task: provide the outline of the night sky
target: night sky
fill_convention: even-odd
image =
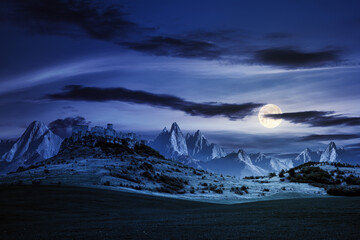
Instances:
[[[298,152],[307,147],[315,149],[322,148],[331,140],[347,148],[360,148],[360,1],[170,1],[150,0],[118,1],[42,0],[0,0],[0,139],[19,137],[29,123],[39,119],[55,129],[78,123],[89,123],[102,126],[111,121],[115,129],[139,133],[148,139],[153,138],[165,127],[176,121],[185,133],[199,129],[212,141],[220,144],[228,151],[243,148],[249,152],[280,153]],[[284,119],[279,127],[271,129],[262,127],[256,117],[260,107],[269,103],[275,104],[282,109],[283,115],[270,117]]]

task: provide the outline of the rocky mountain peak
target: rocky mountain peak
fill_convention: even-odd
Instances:
[[[176,122],[175,122],[171,125],[171,129],[170,132],[181,132],[180,128]]]
[[[15,170],[19,166],[25,166],[33,163],[39,161],[55,156],[59,151],[62,140],[59,136],[55,135],[43,122],[35,121],[30,124],[22,135],[14,144],[8,152],[3,155],[2,160],[12,164],[10,170]]]
[[[325,150],[321,155],[320,160],[320,162],[336,162],[340,161],[338,150],[335,143],[334,142],[330,142]]]

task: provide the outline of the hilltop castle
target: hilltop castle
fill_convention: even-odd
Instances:
[[[113,129],[113,124],[109,123],[106,128],[99,126],[95,126],[90,129],[92,130],[89,130],[89,126],[87,125],[74,125],[72,129],[72,136],[71,136],[74,141],[78,141],[83,139],[85,137],[100,138],[104,138],[107,142],[114,143],[121,143],[123,139],[127,140],[128,143],[130,147],[135,145],[136,144],[146,144],[146,140],[141,140],[141,137],[137,135],[134,133],[126,133],[118,132]]]

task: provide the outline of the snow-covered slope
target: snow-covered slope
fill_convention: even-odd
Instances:
[[[35,121],[31,123],[23,134],[16,142],[12,147],[9,152],[5,153],[2,157],[2,161],[7,162],[7,167],[1,171],[4,172],[15,171],[18,167],[23,166],[28,166],[36,162],[52,157],[58,153],[60,146],[62,142],[62,139],[50,131],[46,125],[38,121]]]
[[[188,152],[190,156],[201,161],[208,161],[213,159],[222,157],[226,156],[225,152],[224,151],[219,145],[212,143],[209,142],[202,133],[198,130],[197,130],[194,135],[188,134],[186,136],[186,141],[188,149]]]
[[[152,147],[158,151],[163,155],[166,157],[171,158],[173,159],[183,155],[188,155],[188,151],[185,138],[178,125],[175,121],[171,127],[170,131],[168,131],[165,127],[164,129],[158,136],[150,145]]]
[[[319,162],[321,153],[319,152],[312,151],[310,148],[307,148],[301,152],[294,160],[294,165],[297,166],[303,164],[307,162]]]
[[[240,177],[251,176],[266,175],[267,171],[253,164],[248,154],[244,150],[240,149],[237,153],[235,152],[231,153],[224,157],[212,160],[211,161],[202,163],[203,168],[207,170],[228,175],[236,176]]]
[[[294,167],[293,163],[291,159],[285,159],[271,158],[270,164],[272,169],[273,169],[272,172],[279,172],[284,169],[285,170],[287,170]]]
[[[331,141],[325,150],[321,155],[320,158],[320,162],[339,162],[341,161],[338,150],[335,143]]]
[[[278,172],[282,170],[283,169],[285,170],[293,167],[293,162],[289,159],[278,159],[280,158],[266,156],[265,154],[259,152],[259,153],[249,155],[254,165],[259,167],[269,172]]]

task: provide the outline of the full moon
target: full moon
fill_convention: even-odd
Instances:
[[[266,104],[268,105],[264,105],[260,110],[258,116],[259,121],[261,124],[262,125],[267,128],[274,128],[278,126],[279,126],[282,121],[282,119],[275,119],[263,117],[268,114],[281,114],[282,112],[280,108],[276,105],[272,104]]]

